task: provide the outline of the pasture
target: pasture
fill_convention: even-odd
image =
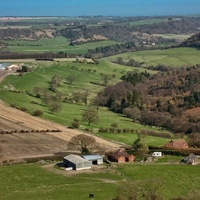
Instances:
[[[72,96],[73,91],[83,91],[87,88],[89,92],[88,103],[89,105],[91,100],[104,87],[100,85],[91,83],[91,81],[98,83],[102,83],[101,73],[114,74],[116,75],[110,80],[109,84],[118,82],[121,76],[127,72],[132,70],[132,67],[126,67],[103,61],[101,61],[99,65],[92,64],[68,62],[52,63],[34,63],[35,68],[32,73],[27,73],[22,76],[13,75],[7,76],[0,85],[0,98],[9,105],[14,105],[18,108],[25,108],[30,115],[36,110],[41,110],[43,113],[43,118],[59,123],[66,126],[71,126],[73,119],[80,119],[80,129],[90,128],[95,134],[99,127],[107,127],[109,128],[112,123],[117,123],[119,129],[127,128],[137,130],[152,130],[159,131],[157,129],[141,125],[137,123],[133,123],[132,120],[127,118],[122,115],[111,112],[106,108],[100,108],[98,112],[99,121],[88,126],[88,122],[82,120],[81,116],[84,109],[88,109],[88,105],[84,105],[82,102],[77,103],[61,102],[62,108],[60,112],[51,113],[48,108],[41,99],[27,94],[29,93],[33,93],[33,88],[37,86],[48,90],[49,86],[49,82],[53,76],[61,77],[62,81],[56,90],[63,93],[63,98]],[[132,137],[136,137],[136,135],[132,135],[126,134],[121,142],[128,144],[132,144],[133,140]],[[68,84],[65,77],[72,76],[76,79],[72,84]],[[122,138],[109,138],[109,133],[106,139],[120,141]],[[11,89],[19,92],[13,92],[9,90]],[[164,143],[159,141],[158,141],[160,145]],[[32,65],[27,63],[27,67]],[[55,96],[55,93],[51,94]]]
[[[174,197],[186,196],[193,191],[200,189],[199,186],[200,177],[199,166],[190,166],[174,164],[143,164],[135,163],[129,164],[118,165],[114,168],[108,168],[78,172],[68,172],[55,168],[47,169],[50,167],[35,164],[8,166],[0,166],[0,179],[2,184],[0,184],[0,194],[1,200],[11,199],[15,198],[19,200],[30,199],[28,200],[36,199],[51,200],[58,199],[62,200],[67,199],[80,200],[88,199],[90,193],[94,194],[96,200],[100,200],[104,199],[108,200],[112,200],[123,187],[122,186],[131,182],[140,181],[147,181],[152,184],[153,184],[157,181],[161,182],[159,192],[164,199],[165,200],[169,200]]]
[[[34,53],[53,52],[64,52],[71,53],[82,54],[86,53],[89,49],[94,49],[98,47],[112,45],[112,44],[116,44],[117,42],[109,40],[105,41],[88,42],[88,43],[76,45],[73,46],[69,45],[69,41],[67,38],[59,36],[60,37],[50,38],[42,37],[40,40],[36,41],[16,40],[10,41],[6,41],[7,45],[6,50],[14,52],[27,53]]]
[[[133,59],[139,62],[143,63],[142,66],[148,66],[153,65],[155,66],[160,64],[168,66],[173,66],[177,67],[184,66],[188,66],[195,65],[200,63],[200,52],[198,49],[192,48],[171,48],[173,49],[157,50],[151,50],[145,51],[131,52],[117,55],[106,58],[105,59],[105,60],[110,61],[116,61],[117,57],[121,57],[126,61],[130,59]]]

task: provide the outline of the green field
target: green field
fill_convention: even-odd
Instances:
[[[164,200],[169,200],[174,197],[187,196],[190,192],[200,189],[199,183],[200,179],[200,175],[199,166],[174,165],[164,164],[127,164],[119,165],[114,168],[106,169],[99,171],[95,171],[95,173],[78,173],[74,172],[70,177],[67,172],[62,172],[58,169],[53,170],[58,170],[59,174],[49,171],[46,167],[35,164],[8,166],[0,166],[0,179],[2,184],[0,184],[0,200],[6,200],[15,199],[22,200],[26,199],[33,200],[37,199],[48,200],[53,200],[57,199],[62,200],[66,199],[81,200],[88,199],[90,193],[94,194],[96,200],[111,200],[117,195],[117,191],[121,190],[122,186],[129,183],[129,181],[147,181],[153,184],[155,180],[161,182],[160,193]],[[65,177],[63,173],[67,173]]]
[[[27,92],[32,92],[34,87],[36,86],[48,89],[49,87],[49,82],[53,76],[58,76],[62,78],[62,82],[60,86],[57,87],[57,91],[63,92],[64,97],[70,97],[73,91],[83,91],[86,87],[89,91],[89,101],[101,90],[103,89],[103,86],[90,83],[90,81],[102,83],[101,73],[115,74],[115,77],[108,83],[110,84],[118,82],[120,77],[128,71],[130,71],[134,68],[113,64],[102,60],[99,65],[69,62],[52,63],[44,64],[34,64],[33,66],[37,66],[31,73],[27,73],[22,76],[11,75],[5,78],[0,85],[0,98],[8,104],[13,105],[19,108],[24,107],[31,115],[36,110],[43,110],[43,118],[47,119],[69,126],[75,118],[80,120],[81,124],[80,128],[82,129],[86,128],[93,129],[95,133],[98,128],[103,127],[109,128],[112,123],[117,123],[119,129],[127,128],[137,130],[152,130],[159,131],[157,129],[141,125],[137,123],[133,123],[132,120],[127,118],[122,115],[111,112],[106,108],[100,108],[98,112],[99,118],[98,123],[93,123],[88,127],[88,123],[81,120],[81,115],[84,109],[88,107],[82,103],[74,104],[76,103],[68,103],[62,102],[62,108],[60,112],[52,114],[42,100],[33,96],[28,95]],[[133,143],[132,135],[128,134],[123,136],[124,139],[109,135],[101,136],[111,140],[120,141],[127,144],[131,144]],[[160,145],[167,142],[165,140],[148,137],[149,144]],[[66,77],[71,76],[75,77],[75,81],[70,85],[66,83]],[[9,91],[10,87],[17,91],[21,91],[18,93]],[[25,64],[29,67],[33,64]],[[33,101],[38,103],[36,104],[30,103]],[[90,73],[86,70],[91,69]],[[133,137],[136,138],[134,133]]]
[[[170,21],[166,18],[163,18],[159,19],[148,19],[140,20],[127,23],[130,25],[128,26],[134,26],[147,25],[160,23],[165,22],[167,22]]]
[[[108,140],[112,141],[116,141],[120,143],[128,144],[129,145],[133,145],[133,142],[138,138],[137,134],[129,133],[99,133],[98,135]],[[169,142],[170,139],[157,137],[151,136],[147,136],[146,139],[147,145],[150,146],[161,146]],[[134,124],[136,125],[132,127],[136,128],[137,127],[136,131],[137,130],[141,130],[145,128],[144,127],[138,124]]]
[[[168,66],[188,66],[198,64],[200,63],[200,50],[193,48],[171,48],[173,49],[159,50],[153,50],[133,52],[126,53],[113,56],[106,58],[105,59],[105,60],[110,61],[116,61],[117,57],[122,57],[125,61],[131,59],[133,59],[139,62],[143,62],[145,63],[141,66],[146,66],[162,64]]]
[[[116,44],[117,42],[109,40],[108,41],[104,41],[90,42],[83,44],[72,46],[69,45],[69,41],[65,38],[64,37],[46,38],[44,37],[37,41],[27,41],[23,40],[11,41],[5,41],[8,45],[5,50],[11,51],[13,52],[30,53],[34,53],[53,52],[61,52],[61,51],[69,53],[75,53],[79,54],[79,53],[83,54],[87,52],[89,48],[90,49],[94,49],[98,47],[112,45],[112,44]]]

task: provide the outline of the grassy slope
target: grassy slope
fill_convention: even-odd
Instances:
[[[165,197],[165,199],[169,199],[175,196],[178,197],[187,194],[192,190],[199,190],[200,173],[199,168],[198,166],[175,165],[144,165],[132,166],[128,165],[126,166],[120,166],[120,171],[125,174],[124,175],[130,179],[135,180],[149,180],[153,182],[156,179],[160,179],[160,180],[163,184],[162,189],[161,189],[163,197]],[[187,191],[186,193],[184,192]]]
[[[118,82],[120,77],[125,73],[133,69],[134,68],[129,67],[125,67],[111,63],[103,61],[98,65],[84,64],[68,62],[64,62],[59,65],[55,64],[46,64],[46,68],[43,64],[37,64],[38,66],[32,73],[28,73],[23,76],[16,76],[12,75],[7,77],[0,85],[0,98],[9,104],[15,104],[18,108],[23,107],[27,108],[29,113],[33,113],[36,109],[42,110],[44,113],[43,118],[49,119],[55,121],[64,125],[70,126],[74,118],[81,120],[81,114],[83,110],[88,108],[84,105],[80,104],[62,103],[62,110],[58,113],[53,114],[53,115],[49,112],[48,107],[44,105],[40,99],[27,95],[25,91],[32,91],[34,86],[38,86],[44,88],[49,88],[49,82],[54,75],[60,76],[63,80],[62,84],[58,87],[58,91],[62,91],[64,95],[69,97],[73,91],[81,91],[86,88],[90,91],[90,99],[95,96],[95,94],[103,88],[102,86],[98,86],[90,83],[91,80],[95,82],[102,83],[100,73],[114,74],[117,76],[110,83]],[[106,109],[108,108],[100,108],[99,113],[99,120],[96,124],[92,124],[88,127],[87,122],[81,121],[81,128],[86,128],[86,127],[91,128],[95,130],[100,127],[109,127],[113,123],[117,123],[119,129],[128,128],[138,130],[156,130],[149,127],[143,126],[139,124],[131,122],[131,119],[126,118],[122,115],[111,112]],[[132,144],[136,137],[136,134],[126,134],[122,133],[117,135],[111,134],[107,134],[99,135],[105,138],[122,142],[128,144]],[[161,145],[167,143],[168,139],[164,139],[152,137],[148,137],[148,144],[155,145]],[[11,85],[18,90],[23,91],[23,93],[18,93],[10,92],[5,88]],[[66,84],[66,77],[70,75],[76,78],[72,85]],[[94,74],[81,71],[82,69],[86,69],[97,70]],[[70,66],[74,66],[78,68],[78,70],[71,69]],[[37,104],[31,104],[31,100],[39,103]]]
[[[159,179],[163,185],[161,188],[161,193],[165,200],[171,199],[173,197],[178,197],[184,195],[188,195],[189,192],[195,190],[199,190],[200,173],[198,166],[174,165],[157,165],[159,164],[152,165],[130,164],[120,165],[111,171],[103,172],[99,172],[91,174],[86,173],[80,174],[75,173],[71,176],[64,176],[56,174],[44,169],[37,165],[33,164],[29,165],[20,165],[0,167],[0,179],[3,184],[0,184],[0,199],[5,200],[14,198],[19,200],[30,199],[28,200],[36,199],[51,200],[58,199],[62,200],[67,199],[79,200],[88,199],[88,195],[93,192],[96,200],[100,200],[104,199],[109,200],[113,199],[116,195],[117,191],[121,184],[125,184],[123,180],[127,179],[131,181],[144,180],[155,181]],[[115,170],[119,171],[123,176],[119,175]],[[105,182],[105,179],[111,182]],[[116,181],[115,183],[110,181]]]
[[[22,200],[27,199],[31,200],[36,199],[49,200],[53,200],[57,199],[62,200],[68,199],[79,200],[87,199],[90,193],[95,193],[95,199],[100,200],[105,199],[109,200],[115,195],[116,185],[110,183],[106,183],[100,179],[120,180],[122,178],[114,174],[99,173],[95,174],[85,174],[73,175],[73,177],[67,177],[59,175],[54,174],[43,169],[36,165],[19,165],[13,166],[0,167],[0,179],[2,184],[0,184],[0,200],[11,199],[15,199]]]
[[[66,38],[62,37],[58,37],[54,38],[42,38],[41,40],[35,41],[25,41],[21,40],[17,41],[8,41],[6,42],[10,45],[6,49],[14,52],[29,53],[54,52],[57,52],[62,51],[70,53],[86,53],[88,49],[94,49],[98,47],[105,46],[113,44],[117,44],[116,43],[115,41],[102,41],[87,43],[74,46],[70,46],[69,43],[69,42]]]
[[[155,65],[162,64],[169,66],[183,66],[194,65],[200,63],[200,50],[192,48],[176,48],[172,49],[147,51],[131,52],[117,55],[110,57],[104,59],[108,61],[113,61],[117,59],[117,57],[121,57],[125,60],[134,59],[139,62],[144,62],[143,66]]]

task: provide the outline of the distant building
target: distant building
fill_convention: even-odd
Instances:
[[[197,158],[192,152],[191,154],[180,161],[182,163],[194,165],[196,164],[196,160]]]
[[[81,157],[87,160],[92,162],[92,164],[98,164],[96,165],[103,164],[103,158],[98,154],[92,154],[90,155],[82,155]]]
[[[68,167],[72,167],[74,169],[72,170],[77,170],[90,169],[92,165],[92,162],[85,159],[80,156],[71,154],[69,155],[64,157],[63,160],[64,166]]]
[[[187,148],[189,147],[185,140],[184,139],[181,139],[177,140],[172,140],[168,143],[164,145],[163,146],[163,147],[170,148],[174,149]]]
[[[118,151],[107,154],[108,158],[108,160],[119,163],[132,162],[134,162],[136,159],[136,157],[132,155],[127,153],[128,152],[122,151],[121,149],[119,150]]]

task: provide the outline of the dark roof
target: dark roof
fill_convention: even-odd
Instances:
[[[193,160],[194,162],[196,158],[196,154],[195,156],[192,152],[190,155],[181,160],[181,162],[183,162],[187,164],[192,164],[193,162]]]
[[[132,155],[127,153],[128,152],[122,151],[121,149],[117,151],[109,154],[109,155],[118,159],[118,158],[122,156],[123,157],[128,158]]]

